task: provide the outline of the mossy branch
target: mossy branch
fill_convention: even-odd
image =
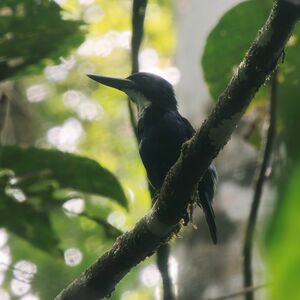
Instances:
[[[187,207],[196,184],[203,175],[212,161],[226,144],[256,92],[276,66],[295,24],[299,20],[300,8],[296,0],[275,1],[272,10],[268,19],[250,48],[224,92],[220,96],[219,100],[211,114],[194,136],[183,146],[181,156],[169,172],[157,200],[150,211],[136,225],[131,231],[124,234],[116,241],[112,248],[101,257],[57,296],[55,300],[81,300],[85,299],[96,300],[110,295],[119,281],[136,265],[147,257],[152,255],[161,244],[170,238],[180,222],[181,218]]]

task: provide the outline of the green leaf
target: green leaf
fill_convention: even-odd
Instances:
[[[264,1],[259,0],[244,2],[236,6],[229,11],[221,18],[219,22],[210,33],[207,40],[202,59],[205,79],[208,85],[209,90],[214,100],[217,100],[218,97],[225,88],[232,76],[235,69],[241,61],[255,37],[257,32],[265,21],[268,14],[268,10],[265,7]]]
[[[31,0],[22,1],[16,0],[1,0],[0,5],[1,14],[0,23],[0,81],[12,76],[26,68],[26,72],[29,72],[28,66],[31,66],[30,73],[40,71],[45,64],[42,60],[45,59],[57,61],[59,57],[67,55],[71,49],[76,47],[84,40],[84,34],[78,30],[82,22],[71,20],[64,20],[61,15],[62,11],[60,7],[53,1],[43,0],[39,1]]]
[[[58,239],[52,227],[47,213],[38,209],[27,202],[28,201],[20,203],[13,199],[5,195],[1,195],[0,202],[0,227],[4,227],[19,236],[25,239],[36,247],[50,254],[57,256],[60,254],[58,248]]]
[[[208,38],[202,59],[202,63],[204,71],[204,76],[211,94],[215,101],[225,88],[233,74],[234,70],[240,62],[253,41],[258,31],[264,23],[268,15],[271,8],[272,1],[264,0],[253,0],[241,3],[231,9],[221,18],[219,22],[211,32]],[[300,28],[298,24],[286,48],[286,53],[284,63],[279,65],[278,107],[279,123],[283,124],[287,131],[293,130],[294,124],[299,117],[300,111],[300,104],[299,100],[300,88]],[[262,87],[257,93],[248,110],[248,113],[260,105],[266,104],[269,98],[266,87]],[[294,135],[288,135],[287,143],[291,153],[295,156],[300,152],[300,143],[295,144]],[[261,119],[257,127],[258,128],[262,127]],[[254,136],[257,136],[257,132],[254,132]]]
[[[0,149],[0,167],[13,170],[17,177],[23,177],[36,175],[41,176],[46,176],[46,179],[53,179],[57,181],[62,188],[71,188],[80,191],[99,195],[110,198],[116,201],[122,206],[127,207],[127,201],[121,185],[114,175],[106,169],[102,167],[95,161],[88,158],[53,150],[38,149],[30,147],[26,148],[17,146],[2,146]]]
[[[270,287],[270,294],[268,299],[276,300],[287,299],[300,299],[300,271],[299,273],[300,257],[299,253],[300,249],[300,238],[299,240],[300,224],[299,220],[300,204],[299,197],[300,191],[300,187],[299,183],[300,179],[300,165],[293,168],[295,169],[290,174],[289,178],[285,178],[285,183],[281,186],[281,190],[277,198],[277,202],[275,208],[269,227],[267,234],[267,253],[266,257],[268,264],[269,273],[271,278],[269,279],[272,283]]]
[[[285,58],[284,62],[280,67],[279,79],[278,98],[278,113],[281,119],[281,122],[284,128],[287,146],[290,158],[297,160],[299,160],[300,146],[300,140],[296,138],[299,134],[300,123],[299,119],[300,113],[300,103],[299,99],[300,91],[300,27],[298,23],[291,37],[285,50]]]
[[[226,87],[239,64],[242,60],[254,39],[259,29],[265,21],[269,12],[269,6],[266,1],[258,0],[254,0],[241,3],[234,7],[225,14],[209,35],[207,40],[202,59],[202,63],[205,79],[212,98],[216,101]],[[246,140],[254,146],[259,147],[261,140],[261,134],[260,129],[264,120],[264,114],[258,113],[267,110],[261,108],[267,104],[267,89],[263,86],[256,95],[249,108],[243,118],[246,122],[250,124],[250,131],[243,134]],[[253,120],[253,116],[258,116],[262,116]]]
[[[123,233],[123,232],[109,223],[104,219],[97,216],[91,216],[90,214],[86,213],[82,213],[77,216],[80,217],[85,218],[94,222],[102,228],[104,232],[106,237],[109,239],[114,239],[114,240]]]

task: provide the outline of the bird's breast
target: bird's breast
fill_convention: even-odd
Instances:
[[[179,157],[182,143],[184,142],[184,138],[174,128],[170,129],[170,124],[166,124],[163,119],[156,118],[156,119],[141,120],[139,128],[139,152],[142,160],[147,172],[148,178],[153,186],[157,189],[160,189],[166,175],[169,170]]]

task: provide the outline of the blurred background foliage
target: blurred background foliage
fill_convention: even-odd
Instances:
[[[138,156],[137,146],[128,117],[126,98],[122,93],[96,84],[87,78],[85,74],[94,73],[125,77],[130,73],[131,0],[79,0],[35,1],[1,0],[0,7],[0,159],[0,299],[42,300],[52,299],[68,283],[110,247],[118,235],[131,228],[150,206],[145,173]],[[241,242],[245,220],[241,215],[249,208],[247,200],[252,194],[252,186],[245,192],[245,186],[252,184],[253,171],[262,136],[269,98],[268,83],[257,94],[233,139],[248,149],[245,153],[232,142],[226,147],[241,157],[242,164],[235,168],[236,157],[221,156],[217,161],[221,179],[216,208],[220,230],[220,245],[212,248],[200,222],[198,231],[187,229],[171,261],[171,274],[178,285],[176,289],[181,299],[203,299],[231,291],[241,286],[240,260],[235,258],[241,254],[233,241]],[[257,254],[256,274],[260,281],[270,280],[272,284],[269,295],[259,294],[257,299],[300,299],[299,279],[299,252],[298,183],[300,176],[298,164],[300,143],[296,138],[299,125],[299,44],[299,25],[289,41],[284,62],[279,68],[278,85],[278,132],[268,178],[268,206],[261,217],[262,224],[269,223],[266,235],[260,234],[260,245],[268,270]],[[267,17],[272,1],[253,0],[238,4],[222,16],[207,38],[201,62],[207,86],[214,102],[225,87],[259,28]],[[183,74],[173,65],[176,52],[175,26],[179,13],[193,3],[178,0],[177,13],[172,1],[150,1],[148,5],[145,22],[145,36],[140,55],[141,70],[160,74],[176,86]],[[124,300],[160,299],[160,278],[154,263],[149,260],[134,268],[120,283],[111,298]],[[228,190],[238,184],[239,218],[234,217],[235,203]],[[195,274],[188,264],[187,256],[197,269]],[[197,31],[189,30],[191,39],[197,38]],[[193,5],[205,5],[196,1]],[[211,269],[207,273],[205,264]]]
[[[268,0],[258,1],[254,0],[244,2],[236,6],[223,16],[219,22],[211,32],[207,40],[202,61],[205,78],[208,84],[209,91],[215,101],[226,86],[235,70],[238,66],[256,35],[257,31],[264,23],[267,18],[271,8],[272,2]],[[299,106],[298,96],[300,92],[299,77],[300,79],[300,56],[299,58],[300,45],[298,39],[300,33],[300,29],[298,25],[289,41],[285,50],[285,54],[279,67],[278,82],[279,87],[278,98],[278,106],[279,127],[287,132],[293,129],[295,124],[291,124],[298,118]],[[270,77],[263,87],[259,90],[254,99],[244,118],[245,120],[254,119],[254,121],[260,120],[252,130],[244,133],[248,140],[258,147],[257,131],[261,126],[267,111],[269,93],[268,88]],[[299,149],[292,145],[289,152],[295,151],[295,157],[299,153]],[[249,23],[244,20],[250,16],[253,16],[253,20]]]
[[[287,297],[293,299],[300,299],[300,290],[298,285],[300,278],[299,266],[300,248],[299,241],[296,237],[299,227],[299,218],[292,214],[299,212],[299,190],[296,182],[300,181],[299,172],[299,142],[295,138],[300,125],[299,121],[300,109],[299,103],[300,87],[300,45],[299,41],[300,29],[299,24],[295,29],[287,44],[283,58],[278,68],[277,83],[278,92],[276,96],[278,102],[277,113],[277,136],[273,150],[273,161],[270,169],[272,182],[278,185],[275,206],[266,236],[266,247],[264,255],[269,264],[268,280],[272,283],[270,299],[283,299]],[[215,100],[225,87],[233,73],[255,37],[257,31],[264,23],[269,13],[272,2],[267,0],[259,1],[254,0],[243,2],[236,6],[224,15],[209,35],[202,60],[205,77],[211,94]],[[255,126],[250,127],[251,131],[243,134],[247,141],[258,147],[260,140],[256,138],[262,136],[258,132],[262,127],[265,117],[268,112],[269,98],[269,79],[256,95],[243,119],[244,122],[252,118],[256,114]]]

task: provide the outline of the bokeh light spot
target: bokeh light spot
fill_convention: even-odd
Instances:
[[[65,262],[68,266],[77,266],[82,260],[82,254],[80,250],[76,248],[69,248],[64,252],[64,256]]]
[[[32,284],[24,282],[17,279],[13,279],[11,282],[10,286],[13,293],[14,294],[18,296],[21,296],[25,294],[30,290]]]
[[[47,135],[47,139],[49,143],[57,148],[62,151],[70,152],[74,152],[77,150],[77,146],[80,140],[80,139],[84,132],[83,128],[81,124],[78,120],[74,118],[70,118],[65,121],[62,126],[57,126],[52,128],[48,130]]]
[[[7,229],[1,228],[0,229],[0,248],[4,246],[7,243],[8,239],[8,234],[6,230]]]
[[[20,260],[22,261],[18,261],[14,266],[14,270],[13,273],[16,279],[18,279],[22,281],[26,281],[30,282],[34,276],[37,272],[37,266],[33,263],[29,261],[24,260]]]
[[[158,270],[155,264],[150,264],[150,265],[146,267],[141,271],[140,278],[143,284],[148,287],[153,287],[157,285],[160,281],[160,275]]]
[[[19,299],[22,300],[39,300],[41,299],[37,296],[32,294],[28,294]]]
[[[88,99],[86,95],[79,91],[73,90],[69,90],[63,94],[63,102],[65,106],[70,108],[75,111],[82,120],[85,120],[90,121],[100,119],[103,113],[103,110],[99,103],[93,101]]]
[[[26,94],[28,101],[33,103],[42,101],[48,96],[49,92],[49,91],[48,87],[44,84],[36,84],[38,85],[33,85],[27,88],[26,93]]]
[[[84,13],[84,20],[86,23],[90,23],[100,21],[102,18],[104,14],[102,7],[98,5],[89,5],[91,6],[87,7]],[[92,0],[80,0],[83,2],[94,1]]]
[[[77,50],[80,55],[86,56],[95,55],[105,57],[109,55],[115,48],[129,49],[130,45],[130,41],[131,33],[128,31],[118,31],[112,30],[107,33],[100,38],[96,39],[91,38],[87,38],[83,44]]]
[[[140,298],[138,293],[134,291],[127,291],[123,293],[121,297],[121,300],[139,300]]]
[[[0,288],[0,299],[3,300],[10,300],[11,298],[9,294],[4,289]]]
[[[17,201],[20,202],[24,202],[26,199],[26,197],[22,190],[18,188],[6,188],[5,193],[9,196],[13,198]]]
[[[174,256],[170,256],[169,259],[169,267],[170,275],[172,279],[172,280],[174,283],[177,282],[178,270],[178,262]]]
[[[126,218],[124,214],[118,211],[113,211],[115,212],[110,213],[107,219],[108,223],[119,228],[123,226],[125,224],[126,220]]]
[[[0,271],[7,270],[12,261],[11,252],[10,253],[10,248],[7,244],[0,249]]]
[[[2,285],[5,279],[5,273],[0,271],[0,287]],[[0,298],[1,300],[1,296]]]
[[[172,84],[175,85],[179,82],[180,78],[180,70],[173,66],[170,66],[162,68],[159,65],[159,57],[157,51],[151,48],[147,48],[142,51],[141,52],[139,56],[140,63],[140,67],[141,71],[148,72],[159,75],[160,76],[167,80]]]
[[[67,211],[65,212],[70,212],[75,214],[79,214],[83,212],[84,211],[85,203],[83,199],[79,198],[74,198],[67,201],[63,204],[63,208]]]
[[[93,0],[78,0],[78,3],[82,5],[90,5],[95,1]]]

